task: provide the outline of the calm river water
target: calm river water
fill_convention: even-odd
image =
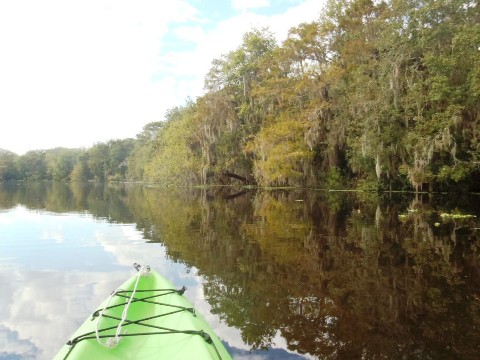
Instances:
[[[177,287],[187,286],[186,296],[207,319],[236,359],[480,359],[480,196],[421,195],[307,191],[242,191],[223,187],[204,189],[162,189],[131,185],[65,184],[60,183],[0,183],[0,359],[50,359],[80,324],[112,290],[134,273],[133,262],[148,264],[169,278]]]

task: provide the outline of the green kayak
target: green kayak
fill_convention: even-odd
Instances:
[[[135,264],[138,273],[125,282],[104,301],[91,317],[86,320],[61,349],[54,359],[138,359],[231,359],[230,355],[203,317],[195,311],[191,304],[183,295],[185,288],[178,290],[166,279],[148,267]]]

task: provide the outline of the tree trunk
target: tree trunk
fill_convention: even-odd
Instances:
[[[227,171],[223,173],[223,175],[229,177],[234,178],[241,181],[246,185],[250,183],[249,182],[248,179],[240,175],[232,173],[228,171]]]

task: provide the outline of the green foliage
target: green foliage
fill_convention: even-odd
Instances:
[[[135,181],[140,181],[144,180],[144,174],[145,168],[149,160],[153,156],[154,142],[166,123],[162,122],[152,122],[144,125],[142,132],[137,135],[133,148],[128,158],[128,163],[127,170],[128,168],[127,179]]]
[[[99,143],[88,149],[74,149],[58,148],[46,150],[34,151],[30,151],[21,156],[16,156],[6,155],[6,159],[15,160],[15,172],[10,168],[8,175],[11,179],[26,180],[32,180],[36,181],[41,180],[70,181],[79,182],[92,180],[95,181],[123,181],[126,179],[127,165],[127,160],[134,146],[134,139],[125,139],[123,140],[112,140],[106,143]],[[3,158],[0,153],[0,172]]]
[[[31,180],[35,181],[47,179],[46,151],[40,150],[32,150],[34,151],[29,151],[25,154],[19,157],[17,163],[17,167],[20,179],[25,180]]]
[[[201,170],[201,165],[195,157],[193,140],[191,136],[193,124],[192,106],[188,106],[183,108],[178,108],[173,112],[169,112],[169,118],[160,132],[158,132],[153,144],[152,156],[146,164],[144,180],[157,183],[163,186],[177,186],[191,184],[198,181]]]
[[[205,80],[206,93],[186,106],[173,108],[166,115],[166,121],[147,124],[135,140],[114,140],[88,148],[83,164],[76,166],[73,157],[65,153],[44,155],[37,153],[27,154],[16,160],[18,173],[5,176],[26,179],[68,179],[68,173],[75,169],[74,177],[102,181],[126,179],[161,183],[165,185],[211,184],[223,181],[222,174],[231,173],[251,179],[264,186],[319,186],[327,178],[327,186],[334,188],[350,183],[361,189],[387,189],[444,190],[454,187],[470,190],[478,187],[475,180],[480,172],[480,35],[478,2],[466,0],[379,1],[367,0],[329,1],[320,20],[293,27],[282,44],[277,44],[269,29],[254,29],[246,33],[236,49],[214,60]]]
[[[379,183],[377,179],[375,178],[368,179],[366,178],[362,178],[357,181],[356,186],[356,190],[367,192],[375,192],[379,191]]]
[[[89,149],[87,150],[86,159],[87,157],[86,163],[88,168],[88,172],[94,181],[114,181],[125,180],[126,178],[128,162],[128,158],[134,147],[134,139],[123,139],[121,140],[111,140],[106,143],[98,143]]]
[[[74,182],[84,182],[88,180],[89,176],[88,167],[84,161],[80,161],[78,162],[77,162],[72,171],[70,175],[71,181]]]
[[[301,139],[303,132],[303,124],[287,116],[279,117],[277,122],[262,128],[255,138],[246,146],[246,150],[255,155],[254,166],[254,173],[256,177],[262,184],[278,186],[301,185],[303,178],[302,165],[311,158],[312,154],[308,147]]]
[[[446,165],[442,166],[437,175],[437,178],[442,181],[452,180],[458,182],[464,179],[471,173],[472,169],[472,164],[461,162],[459,162],[451,166]]]
[[[204,144],[201,156],[209,171],[220,171],[242,161],[237,149],[242,148],[253,167],[251,171],[260,184],[270,186],[317,184],[321,178],[327,179],[328,187],[337,188],[352,182],[357,188],[370,191],[395,186],[404,187],[406,179],[415,190],[422,190],[425,183],[433,190],[438,185],[466,180],[479,169],[479,75],[478,45],[480,38],[477,4],[468,1],[376,2],[369,0],[344,0],[329,3],[320,21],[300,25],[290,30],[288,37],[281,46],[275,46],[266,30],[256,30],[246,34],[242,46],[215,61],[206,79],[207,89],[211,91],[198,101],[197,118],[203,125],[194,136],[208,128],[212,135]],[[223,104],[221,113],[229,113],[229,129],[211,115],[218,107],[201,105],[220,94],[231,99]],[[344,176],[352,176],[350,182]]]
[[[344,181],[344,177],[343,177],[339,168],[337,167],[334,167],[330,168],[325,178],[325,188],[329,190],[341,190],[346,188]]]
[[[18,157],[18,155],[14,153],[7,150],[0,149],[0,182],[3,181],[13,180],[17,179],[18,175],[16,164]]]
[[[55,148],[57,149],[53,149],[47,150],[45,159],[47,167],[48,178],[52,180],[59,181],[66,181],[70,180],[71,174],[76,164],[77,158],[81,150],[75,149]]]
[[[99,181],[105,181],[107,177],[108,152],[108,146],[104,143],[97,143],[88,150],[87,164],[90,172],[94,180]]]
[[[134,145],[134,139],[123,139],[121,140],[112,140],[107,143],[109,150],[108,155],[107,170],[108,178],[109,180],[120,181],[125,180],[127,172],[128,166],[128,160],[129,156],[133,149]]]

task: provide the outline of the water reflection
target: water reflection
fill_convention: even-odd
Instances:
[[[98,300],[105,298],[105,289],[114,289],[120,278],[118,273],[108,274],[101,272],[75,272],[39,271],[25,270],[18,267],[2,266],[2,274],[0,279],[2,306],[0,322],[0,337],[2,344],[2,357],[28,359],[50,359],[64,341],[64,334],[70,334],[94,307],[98,305]]]
[[[190,269],[202,276],[202,282],[192,295],[200,311],[211,314],[211,321],[217,321],[217,331],[237,347],[257,348],[284,347],[311,358],[342,359],[378,358],[401,359],[476,359],[480,357],[480,226],[478,218],[480,214],[478,199],[455,197],[378,196],[365,194],[294,191],[238,193],[230,188],[184,191],[120,185],[115,186],[41,183],[0,185],[0,207],[14,212],[18,203],[31,209],[59,213],[75,213],[75,219],[87,216],[107,227],[102,236],[89,234],[88,226],[63,223],[61,239],[55,231],[47,232],[49,253],[68,258],[70,252],[79,250],[68,242],[84,243],[73,235],[84,232],[83,239],[95,238],[88,251],[79,254],[81,259],[99,259],[97,263],[110,264],[116,283],[125,278],[126,265],[150,255],[146,262],[182,267],[159,269],[180,283],[179,275]],[[0,320],[0,332],[7,343],[22,348],[26,356],[43,342],[40,333],[22,334],[10,325],[26,321],[15,318],[43,286],[28,283],[7,292],[25,300],[12,306],[17,300],[3,295],[12,283],[11,278],[2,276],[2,305],[16,310]],[[87,285],[71,303],[58,304],[62,313],[82,305],[87,313],[105,296],[106,280],[102,280],[102,271],[94,271],[95,266],[80,262],[76,269],[55,275],[50,281],[68,289],[68,273],[95,279],[95,292]],[[13,246],[0,241],[2,263],[12,264],[6,259],[16,256],[4,249]],[[133,234],[129,240],[118,242],[119,236],[110,230],[123,228]],[[44,313],[52,327],[56,325],[55,309],[46,305]],[[41,269],[49,268],[31,256],[28,261],[12,262],[16,268],[36,262]],[[286,354],[269,351],[263,357],[280,358]],[[35,278],[33,272],[23,274],[22,279]],[[241,344],[232,332],[241,333]],[[2,268],[2,275],[15,270]],[[189,281],[193,283],[199,279],[192,275]],[[55,243],[62,252],[56,252]],[[158,261],[167,257],[169,262]]]

